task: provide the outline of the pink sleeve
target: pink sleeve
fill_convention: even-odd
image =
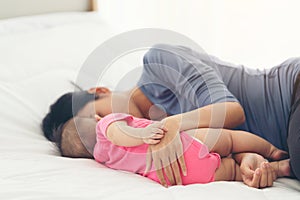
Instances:
[[[113,113],[106,116],[99,121],[97,125],[97,134],[102,134],[106,139],[106,132],[109,125],[114,122],[123,120],[127,122],[128,123],[133,120],[133,116],[127,114],[121,113]]]

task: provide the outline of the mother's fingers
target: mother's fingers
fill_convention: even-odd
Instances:
[[[174,173],[176,184],[177,185],[182,185],[182,181],[179,168],[178,164],[179,163],[175,161],[175,163],[174,161],[171,165]]]
[[[268,183],[268,170],[266,164],[267,163],[262,163],[261,166],[261,176],[260,183],[259,187],[262,188],[263,188],[267,187]]]
[[[156,171],[156,174],[161,184],[166,187],[168,186],[165,179],[162,167],[162,164],[160,159],[153,159],[153,163]]]
[[[184,176],[187,176],[187,169],[185,163],[184,157],[182,154],[178,159],[179,164],[182,172]]]
[[[177,145],[176,152],[176,158],[179,163],[180,168],[184,176],[188,175],[187,174],[187,171],[184,157],[184,153],[182,143],[180,143]],[[178,137],[180,138],[179,135]]]
[[[153,134],[155,135],[151,136],[151,139],[160,139],[165,136],[162,134]]]
[[[165,179],[162,169],[161,167],[160,169],[158,169],[156,170],[156,174],[162,186],[163,185],[164,187],[168,187],[168,186]]]
[[[274,181],[275,181],[276,177],[276,175],[275,171],[268,162],[266,162],[261,164],[262,174],[260,182],[260,188],[263,188],[272,186]]]
[[[257,188],[261,187],[260,186],[260,184],[261,172],[259,168],[258,167],[255,171],[255,173],[254,173],[252,181],[250,185],[249,186]]]
[[[151,148],[148,148],[146,156],[146,168],[144,172],[144,175],[148,173],[150,170],[152,166],[152,161],[153,161],[152,157],[152,153]]]
[[[163,162],[164,171],[171,185],[175,185],[175,181],[172,170],[171,165],[170,166],[169,162],[165,162],[164,164]]]
[[[274,182],[277,178],[277,175],[274,168],[271,169],[273,169],[272,174],[273,180]]]
[[[273,184],[274,178],[273,177],[274,173],[274,169],[271,167],[269,163],[267,165],[268,172],[269,170],[268,177],[268,185],[266,186],[271,187]]]
[[[247,177],[243,178],[244,180],[244,184],[245,182],[248,186],[256,188],[262,188],[269,187],[273,185],[275,171],[273,169],[269,164],[270,163],[262,163],[260,166],[262,167],[255,170],[251,181],[246,181],[247,179]]]

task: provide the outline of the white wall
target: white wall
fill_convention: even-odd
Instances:
[[[124,31],[136,28],[154,27],[170,29],[186,35],[193,39],[209,53],[228,61],[243,64],[250,67],[270,67],[278,64],[288,57],[296,56],[300,56],[300,14],[299,10],[300,6],[300,1],[296,0],[200,0],[99,0],[99,6],[100,14],[110,23]]]

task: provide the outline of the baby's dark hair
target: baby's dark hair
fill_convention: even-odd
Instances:
[[[86,91],[80,91],[76,92],[70,92],[63,95],[53,104],[50,106],[50,110],[49,112],[44,118],[41,126],[44,134],[47,139],[53,142],[57,142],[59,139],[55,133],[59,132],[59,128],[63,128],[61,127],[69,120],[73,117],[76,116],[79,111],[88,103],[97,99],[98,99],[98,96],[94,94],[91,94]]]

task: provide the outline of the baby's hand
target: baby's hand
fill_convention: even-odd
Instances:
[[[162,122],[155,122],[151,124],[144,128],[143,135],[144,135],[143,140],[144,143],[149,144],[158,144],[164,136],[164,133],[167,131],[165,127],[164,129],[164,123]]]

